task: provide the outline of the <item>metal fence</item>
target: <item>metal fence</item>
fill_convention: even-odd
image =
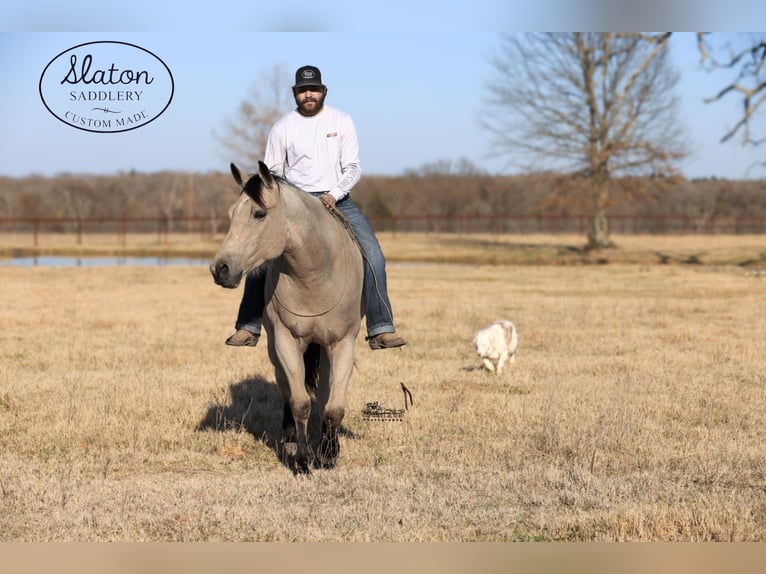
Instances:
[[[0,234],[11,234],[28,238],[31,245],[38,246],[42,235],[68,236],[76,245],[87,245],[91,237],[110,237],[120,245],[127,245],[129,236],[133,234],[156,237],[156,243],[167,244],[171,237],[179,234],[187,237],[194,235],[204,242],[226,232],[228,221],[224,218],[199,217],[157,218],[44,218],[26,217],[22,218],[0,218]],[[368,217],[375,231],[411,233],[445,233],[468,234],[474,233],[505,234],[587,234],[590,217],[585,215],[551,216],[477,215],[473,216],[423,215],[408,215],[387,217]],[[611,234],[649,234],[653,235],[706,234],[766,234],[766,218],[743,216],[730,217],[716,216],[701,217],[667,216],[614,215],[609,217]]]
[[[382,217],[370,218],[373,227],[379,231],[458,233],[487,233],[528,234],[532,233],[555,234],[587,234],[591,217],[585,215],[557,216],[550,215],[526,216],[489,215],[485,216],[417,216]],[[615,215],[609,217],[610,232],[616,234],[766,234],[766,218],[741,216],[734,217],[641,216],[627,215]]]

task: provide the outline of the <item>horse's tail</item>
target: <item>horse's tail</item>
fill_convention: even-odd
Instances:
[[[310,343],[303,356],[305,372],[305,386],[308,393],[315,398],[319,382],[320,369],[321,347],[316,343]]]

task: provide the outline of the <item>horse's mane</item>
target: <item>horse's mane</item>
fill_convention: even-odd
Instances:
[[[265,209],[262,196],[263,182],[262,177],[257,174],[251,174],[242,188],[242,192],[249,196],[256,204]],[[281,188],[290,187],[297,191],[301,191],[298,187],[291,183],[285,178],[269,172],[268,177]]]
[[[255,174],[250,176],[241,191],[247,195],[261,208],[265,209],[262,196],[263,184],[262,175]],[[327,210],[338,222],[345,230],[349,235],[353,243],[363,252],[349,223],[343,214],[337,209],[333,207]],[[281,188],[289,188],[301,194],[306,193],[286,179],[269,171],[267,176]]]

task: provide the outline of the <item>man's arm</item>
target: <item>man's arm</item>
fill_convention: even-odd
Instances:
[[[342,176],[338,182],[328,193],[334,197],[336,201],[339,201],[348,195],[361,178],[361,165],[359,157],[359,150],[357,134],[354,123],[349,116],[347,116],[340,133],[341,139],[341,145],[340,164]]]
[[[282,138],[276,129],[273,126],[268,135],[264,158],[264,162],[272,173],[280,177],[285,177],[286,167],[286,147]]]

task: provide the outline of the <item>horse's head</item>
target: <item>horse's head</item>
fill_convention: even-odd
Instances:
[[[239,169],[232,163],[230,167],[235,180],[242,190],[237,201],[229,208],[230,228],[210,268],[211,272],[216,283],[224,287],[231,288],[237,287],[244,274],[279,256],[284,250],[286,239],[286,220],[281,202],[279,184],[263,162],[259,162],[259,171],[244,183]]]

